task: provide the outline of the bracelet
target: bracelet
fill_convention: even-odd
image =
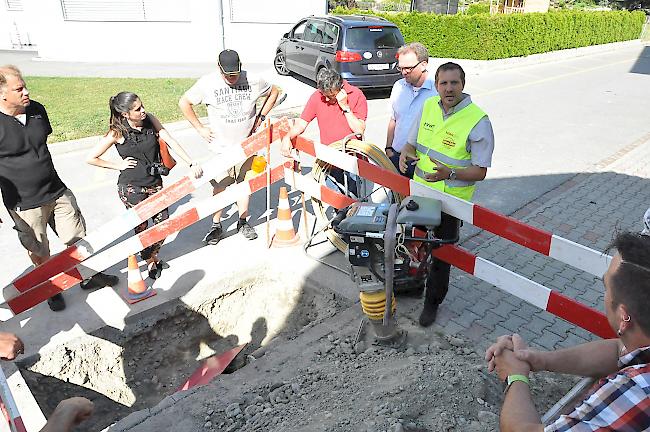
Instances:
[[[504,395],[505,394],[514,382],[520,381],[526,383],[530,388],[530,384],[529,379],[527,376],[518,374],[514,374],[512,375],[508,375],[506,381],[506,387],[504,391]]]
[[[395,152],[395,150],[392,146],[389,146],[385,147],[385,150],[389,150],[389,149]]]

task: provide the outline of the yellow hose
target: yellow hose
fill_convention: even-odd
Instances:
[[[346,145],[346,153],[364,158],[374,165],[387,169],[393,172],[397,173],[396,169],[390,160],[382,150],[374,144],[357,140],[349,140]],[[329,163],[317,159],[314,164],[312,175],[314,179],[322,185],[325,185],[326,174],[331,166]],[[325,211],[331,206],[312,197],[312,204],[314,208],[315,214],[321,225],[325,224],[329,218]],[[347,245],[343,239],[336,233],[330,229],[326,232],[329,239],[336,248],[345,253]],[[392,203],[400,203],[404,197],[388,188],[384,188],[389,195],[388,200]],[[329,147],[339,150],[343,150],[343,141],[338,141],[331,144]]]

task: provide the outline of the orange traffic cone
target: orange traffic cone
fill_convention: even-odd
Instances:
[[[281,187],[280,190],[278,208],[276,231],[273,237],[272,244],[273,247],[284,247],[293,246],[299,243],[300,239],[298,235],[295,232],[291,215],[291,211],[286,187]]]
[[[156,291],[146,285],[143,279],[139,268],[138,261],[135,255],[130,255],[128,258],[128,286],[123,295],[124,299],[130,304],[136,303],[152,296],[156,295]]]

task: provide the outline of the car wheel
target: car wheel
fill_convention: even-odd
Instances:
[[[278,52],[275,57],[274,61],[274,65],[276,72],[280,75],[286,76],[290,74],[290,72],[286,64],[286,60],[285,56],[283,52]]]
[[[321,67],[318,71],[316,75],[316,83],[318,83],[321,78],[322,73],[328,69],[325,67]]]

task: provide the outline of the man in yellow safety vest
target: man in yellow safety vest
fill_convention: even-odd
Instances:
[[[420,117],[416,118],[411,128],[407,142],[400,156],[400,171],[406,172],[408,160],[417,160],[413,179],[430,187],[468,201],[472,199],[476,182],[484,179],[491,162],[494,145],[494,134],[488,117],[483,110],[473,103],[469,95],[464,93],[465,73],[459,64],[449,62],[441,65],[436,71],[435,82],[439,95],[430,98],[425,101]],[[424,307],[419,319],[420,326],[428,327],[435,321],[438,308],[448,292],[450,264],[434,258],[431,271],[427,278]],[[440,238],[453,238],[459,234],[460,220],[443,212],[441,224],[436,230],[436,236]]]

